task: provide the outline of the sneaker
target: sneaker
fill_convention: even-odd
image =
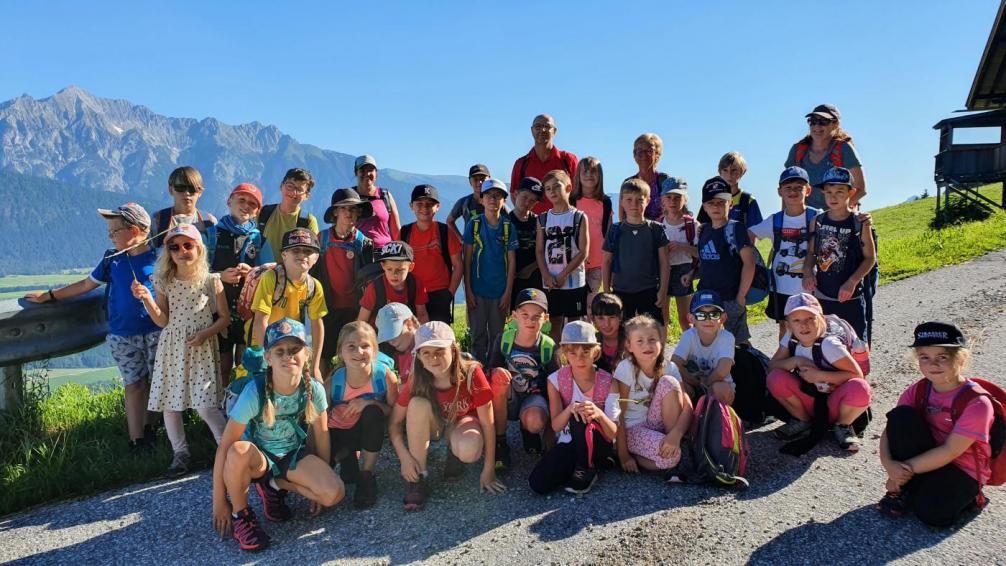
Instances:
[[[836,424],[834,427],[834,434],[837,441],[842,449],[852,452],[858,452],[861,445],[861,440],[850,425],[840,425]]]
[[[511,462],[511,455],[509,446],[504,437],[501,441],[499,438],[496,442],[495,455],[495,469],[498,471],[504,471],[510,468]]]
[[[782,440],[793,440],[802,437],[809,433],[812,427],[811,423],[794,419],[775,430],[776,437]]]
[[[377,496],[377,484],[375,474],[371,471],[361,471],[357,479],[353,505],[357,509],[366,509],[372,507],[376,504]]]
[[[268,547],[271,541],[269,535],[263,530],[259,524],[256,516],[250,507],[246,508],[234,514],[233,521],[233,536],[238,542],[240,547],[244,550],[256,551],[264,549]]]
[[[875,505],[877,511],[886,516],[893,518],[897,518],[904,515],[907,508],[904,494],[900,492],[887,492],[885,496]]]
[[[188,474],[189,468],[190,456],[188,452],[175,452],[171,464],[165,473],[165,477],[170,478],[178,478]]]
[[[418,482],[409,482],[409,489],[404,499],[404,506],[406,511],[417,511],[421,510],[430,493],[429,485],[426,476],[421,476]]]
[[[254,481],[255,488],[263,505],[263,513],[268,520],[275,522],[281,522],[290,519],[293,515],[291,510],[284,500],[288,492],[285,490],[278,490],[268,485],[268,475],[262,477],[263,481]]]
[[[594,469],[585,469],[577,467],[574,471],[572,476],[565,486],[565,491],[576,494],[584,494],[589,492],[598,479],[598,475]]]
[[[541,434],[537,433],[532,433],[528,431],[521,429],[523,448],[527,454],[538,455],[542,453],[542,441]]]
[[[448,448],[443,475],[444,481],[455,481],[460,479],[464,474],[464,463],[459,460]]]
[[[359,461],[355,452],[353,452],[340,460],[340,477],[344,484],[353,484],[358,481],[359,473]]]

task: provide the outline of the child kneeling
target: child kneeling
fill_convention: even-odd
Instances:
[[[323,384],[310,378],[310,368],[306,366],[311,356],[303,324],[285,317],[269,325],[265,333],[265,360],[269,366],[263,373],[251,377],[233,407],[216,454],[213,471],[213,520],[215,529],[223,536],[233,523],[233,535],[243,550],[259,550],[267,547],[271,540],[248,505],[248,489],[253,483],[263,505],[263,513],[270,521],[283,521],[293,516],[284,499],[289,490],[295,491],[311,501],[311,513],[316,516],[322,508],[336,505],[344,497],[344,484],[328,465],[330,457],[326,414],[327,404]],[[310,426],[316,453],[309,453],[306,440],[309,433],[300,426],[303,421]],[[253,360],[247,359],[243,363],[250,368]]]

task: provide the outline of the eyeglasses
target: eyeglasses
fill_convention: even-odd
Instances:
[[[196,247],[195,243],[191,242],[187,242],[180,244],[168,244],[168,250],[173,253],[176,253],[182,250],[189,251]]]
[[[808,125],[821,125],[823,126],[828,125],[834,122],[834,120],[825,118],[816,117],[812,117],[807,119]]]
[[[293,195],[300,195],[308,193],[309,189],[299,186],[291,182],[287,182],[282,185],[282,189],[287,192]]]
[[[116,234],[121,231],[125,230],[129,230],[128,229],[127,227],[121,227],[116,229],[108,231],[108,236],[110,239],[115,238]]]
[[[697,321],[714,320],[720,320],[722,312],[718,311],[698,311],[692,314]]]
[[[290,357],[291,358],[295,356],[301,352],[304,348],[303,346],[295,345],[288,348],[277,347],[271,350],[272,355],[281,359]]]
[[[654,148],[639,148],[634,150],[633,154],[637,156],[650,155],[654,155],[656,152]]]
[[[189,185],[175,185],[172,187],[175,193],[184,194],[195,195],[202,191],[201,190]]]

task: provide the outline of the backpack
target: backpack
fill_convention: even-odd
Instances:
[[[990,468],[991,474],[986,485],[998,486],[1006,483],[1006,453],[1003,449],[1006,444],[1006,392],[999,386],[983,379],[969,378],[959,392],[955,395],[949,410],[951,421],[955,423],[971,401],[977,397],[986,396],[992,404],[994,417],[989,432],[989,441],[991,452]],[[932,383],[924,378],[916,383],[914,408],[923,415],[928,409],[928,401],[932,388]],[[943,408],[943,412],[948,410]]]
[[[578,246],[581,227],[587,216],[581,211],[574,208],[573,223],[573,239]],[[539,227],[543,230],[546,228],[547,224],[548,213],[546,212],[537,216]],[[565,256],[567,262],[571,261],[573,256],[573,251],[571,246],[565,248]]]
[[[262,207],[258,216],[258,224],[259,230],[264,232],[266,225],[278,206],[277,204],[270,204]],[[299,214],[296,222],[296,226],[302,228],[308,228],[310,223],[309,217],[303,214]],[[304,212],[302,208],[299,212]]]
[[[480,264],[479,259],[485,246],[480,233],[481,223],[485,215],[478,215],[472,222],[472,232],[474,253],[475,255],[473,262],[475,269],[475,277],[478,278],[480,273]],[[509,241],[510,234],[513,229],[512,224],[508,216],[500,215],[500,221],[502,224],[504,254],[503,252],[504,268],[505,273],[508,269],[508,254],[506,248]]]
[[[744,478],[749,450],[741,420],[733,408],[710,395],[703,395],[699,400],[694,411],[690,433],[692,440],[692,467],[686,477],[689,482],[702,483],[710,483],[726,487],[745,489],[749,487],[749,482]]]
[[[367,400],[379,400],[383,401],[386,395],[387,387],[385,374],[388,366],[376,359],[372,364],[371,383],[373,391],[357,397],[357,398]],[[329,406],[332,407],[345,403],[343,399],[346,387],[346,367],[340,367],[332,373],[331,384],[331,394]]]
[[[217,246],[217,229],[216,224],[208,219],[203,218],[202,212],[197,209],[196,214],[199,223],[201,223],[205,231],[200,230],[200,234],[205,237],[205,246],[207,250],[207,260],[209,265],[213,265]],[[158,211],[155,216],[157,221],[156,228],[158,233],[153,236],[151,243],[155,249],[160,248],[164,242],[165,232],[169,229],[173,216],[173,209],[169,207]]]
[[[613,207],[611,199],[608,195],[602,194],[601,202],[602,204],[602,217],[601,221],[602,229],[602,236],[606,236],[612,223],[613,215]],[[570,205],[575,207],[578,199],[571,199]]]
[[[844,160],[842,154],[842,148],[846,141],[844,140],[834,140],[832,148],[829,157],[829,161],[833,167],[844,167]],[[809,151],[810,147],[810,143],[806,141],[802,141],[797,144],[794,158],[797,165],[802,161]]]
[[[771,283],[771,277],[760,252],[756,246],[751,246],[755,261],[755,272],[751,286],[746,296],[746,303],[753,305],[765,299],[768,295]],[[740,254],[735,233],[736,226],[740,224],[736,221],[728,221],[726,225],[724,234],[732,255],[739,258]]]
[[[772,239],[772,246],[767,263],[767,267],[770,271],[774,265],[774,261],[784,239],[782,234],[785,217],[785,211],[780,211],[771,215],[773,232]],[[805,211],[805,229],[795,241],[798,247],[800,243],[809,242],[811,236],[810,229],[814,222],[816,217],[821,211],[813,208],[807,207]],[[783,304],[775,304],[775,319],[781,319]],[[774,277],[770,277],[771,290],[775,291],[775,282]],[[791,237],[788,241],[794,241]]]
[[[285,269],[282,264],[267,263],[253,269],[246,277],[237,301],[237,311],[243,320],[250,320],[255,317],[251,307],[260,279],[268,272],[273,270],[276,274],[276,283],[271,305],[276,306],[282,299],[286,290],[287,280]],[[317,290],[317,280],[309,274],[307,278],[308,294],[307,298],[303,301],[300,309],[302,318],[306,322],[306,309],[313,300]]]
[[[387,296],[387,291],[385,287],[384,282],[381,278],[377,278],[372,281],[375,289],[375,304],[372,312],[376,315],[376,311],[388,303]],[[407,301],[406,305],[414,312],[416,311],[417,280],[413,274],[409,273],[406,278],[406,287]],[[381,274],[383,277],[383,270]]]
[[[662,224],[649,220],[645,220],[646,227],[651,231],[651,236],[654,242],[658,241],[661,236],[664,236],[664,230]],[[621,234],[622,221],[611,226],[611,237],[615,248],[617,251]],[[612,273],[619,273],[621,270],[620,257],[620,253],[614,253],[611,268]],[[659,254],[661,247],[653,245],[652,256],[653,265],[659,265]]]
[[[825,370],[832,370],[836,369],[823,357],[822,344],[824,339],[833,336],[839,338],[861,369],[865,378],[870,372],[869,346],[859,338],[856,332],[847,322],[836,315],[830,314],[824,316],[826,323],[826,329],[824,335],[816,339],[811,349],[813,361],[818,368]],[[794,356],[799,342],[791,335],[788,345],[790,358]]]
[[[500,347],[501,353],[505,356],[509,356],[513,349],[517,332],[516,324],[511,320],[505,327],[500,339]],[[551,362],[554,353],[555,345],[554,340],[546,334],[544,329],[540,332],[539,349],[540,362],[543,366]]]
[[[612,378],[611,374],[603,370],[597,369],[595,372],[595,384],[593,388],[591,399],[595,405],[603,409],[608,395]],[[573,397],[573,375],[571,367],[567,365],[560,368],[557,376],[558,388],[564,407],[569,405],[572,401]]]
[[[447,225],[435,220],[435,224],[438,230],[439,244],[442,258],[449,274],[453,274],[454,268],[449,248],[449,230]],[[400,231],[400,239],[408,244],[415,223],[411,223],[402,227]]]
[[[770,393],[767,387],[768,364],[769,360],[766,354],[752,346],[737,345],[734,354],[734,364],[730,370],[736,389],[736,393],[733,408],[749,429],[756,428],[765,423],[768,417],[783,418],[788,414]]]

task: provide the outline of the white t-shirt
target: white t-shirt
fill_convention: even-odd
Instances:
[[[635,374],[635,368],[631,361],[627,359],[621,361],[616,368],[612,377],[630,387],[627,399],[646,402],[626,402],[625,419],[625,427],[633,427],[645,423],[651,402],[649,392],[654,380],[641,371]],[[679,390],[680,375],[675,365],[671,363],[669,368],[673,368],[673,375],[666,375],[670,372],[666,370],[660,379],[668,381],[671,385],[672,390]]]
[[[575,217],[581,214],[576,208],[570,207],[569,211],[559,214],[551,210],[547,211],[544,227],[544,258],[550,274],[557,275],[565,269],[570,259],[579,253],[579,244],[574,224]],[[578,289],[586,285],[585,268],[583,261],[579,266],[571,273],[560,290]],[[589,229],[583,216],[580,230]]]
[[[673,355],[686,360],[686,368],[693,377],[705,383],[707,379],[715,370],[721,359],[729,359],[732,363],[734,358],[735,338],[728,330],[721,329],[712,343],[707,346],[702,344],[698,332],[695,328],[691,328],[682,334],[681,338],[674,350]],[[732,377],[728,375],[725,381],[733,383]]]
[[[821,346],[822,356],[829,364],[833,364],[843,358],[850,355],[844,343],[837,336],[829,336],[823,339]],[[798,341],[795,350],[795,356],[804,358],[813,361],[813,356],[812,347],[803,347]],[[788,330],[780,341],[780,346],[787,349],[792,335]]]
[[[775,282],[777,293],[791,295],[802,293],[802,282],[804,262],[807,251],[807,240],[799,236],[805,235],[808,229],[805,213],[798,216],[784,215],[782,226],[782,239],[772,265],[770,269]],[[768,216],[760,223],[748,229],[759,239],[773,240],[773,215]],[[789,239],[800,239],[799,243]]]
[[[604,404],[604,412],[612,421],[617,422],[619,409],[617,393],[612,393],[609,391]],[[574,379],[572,381],[572,391],[571,402],[576,402],[593,401],[582,392]],[[572,439],[568,422],[562,430],[557,432],[557,444],[569,443]],[[548,376],[548,380],[557,391],[561,391],[558,379],[558,370]]]
[[[663,220],[661,223],[668,241],[694,245],[695,243],[687,240],[685,228],[685,222],[683,219],[679,225],[672,225]],[[676,250],[669,253],[669,265],[673,266],[683,264],[690,264],[692,260],[692,256],[681,250]],[[696,231],[695,231],[697,239],[699,223],[695,222]]]

